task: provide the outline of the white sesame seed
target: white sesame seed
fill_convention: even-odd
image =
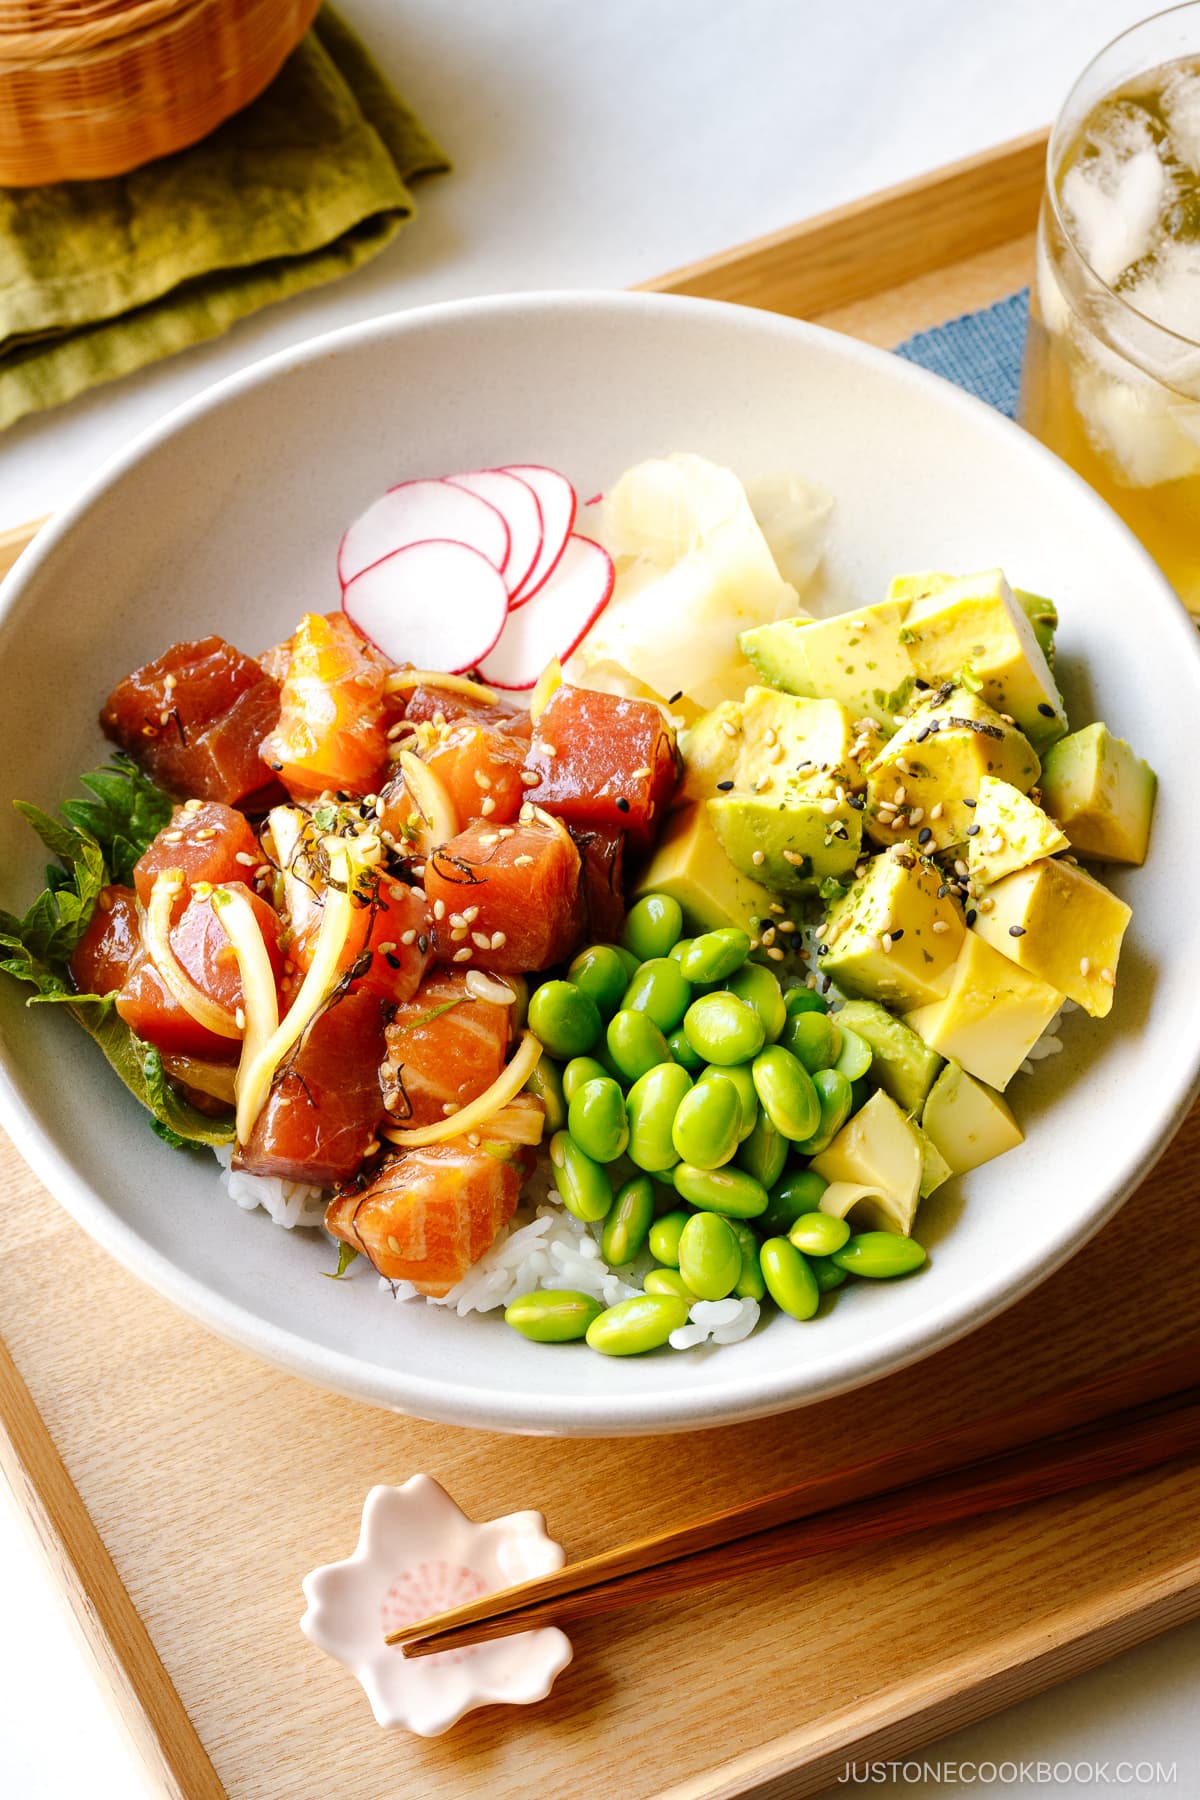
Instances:
[[[487,790],[491,788],[493,784],[491,777],[480,770],[473,771],[473,778],[476,784],[483,790]]]
[[[752,854],[752,862],[757,866],[761,866],[765,861],[765,855],[763,851],[756,849]]]
[[[535,859],[532,855],[526,854],[515,857],[513,865],[515,867],[528,866],[533,864]]]
[[[451,930],[450,937],[451,942],[462,942],[468,937],[469,933],[468,928],[464,925],[460,925]]]
[[[1081,976],[1086,979],[1089,975],[1091,970],[1091,963],[1089,957],[1085,956],[1080,959],[1079,970]]]
[[[969,872],[967,863],[961,859],[956,859],[954,863],[954,873],[964,880],[967,877]]]
[[[185,834],[182,830],[177,829],[163,833],[163,842],[171,844],[176,844],[182,842]]]
[[[762,932],[761,937],[761,942],[764,947],[769,947],[775,943],[776,937],[776,926],[771,926]]]
[[[445,918],[446,914],[446,909],[444,901],[439,897],[433,904],[433,915],[435,920],[439,922]]]
[[[1099,972],[1099,978],[1102,983],[1110,987],[1115,987],[1115,973],[1110,967],[1103,967]]]
[[[722,729],[725,735],[732,739],[737,737],[738,733],[738,728],[728,719],[722,720]]]
[[[775,915],[781,915],[785,909],[777,902],[771,902],[769,905],[769,911]]]
[[[257,858],[253,854],[243,851],[235,853],[235,861],[242,866],[253,867],[257,864]]]
[[[943,817],[944,807],[944,803],[938,800],[929,811],[929,818],[934,821],[939,820]]]
[[[782,961],[784,958],[784,952],[781,948],[775,947],[771,947],[766,951],[769,958],[776,961]]]
[[[459,1103],[452,1101],[447,1101],[442,1103],[442,1111],[445,1116],[451,1116],[461,1109]]]
[[[774,747],[778,741],[778,736],[777,731],[773,728],[769,728],[764,735],[764,742],[767,747]]]
[[[510,838],[515,835],[515,828],[508,826],[503,826],[498,831],[496,835],[502,841]]]
[[[488,933],[476,930],[471,932],[471,939],[474,945],[478,948],[484,950],[491,948],[491,941]]]
[[[244,1030],[246,1023],[246,1015],[243,1007],[237,1006],[234,1017],[235,1023],[239,1030]]]
[[[496,930],[491,937],[490,948],[493,950],[498,950],[504,947],[507,942],[507,934],[501,930]]]
[[[495,810],[495,800],[489,795],[482,800],[480,810],[481,816],[486,817],[490,816]]]
[[[452,961],[456,963],[468,960],[473,956],[473,950],[471,946],[467,945],[461,949],[457,950],[452,957]]]
[[[461,928],[467,924],[467,920],[463,914],[458,912],[451,912],[448,916],[448,922],[452,928]]]
[[[643,765],[634,771],[631,777],[631,781],[642,781],[650,778],[652,771],[648,765]]]
[[[541,780],[541,776],[538,772],[527,769],[522,769],[520,773],[520,780],[522,784],[528,787],[539,785]]]
[[[881,938],[881,945],[882,951],[886,954],[890,954],[893,947],[893,939],[890,933],[884,932]]]
[[[825,816],[831,816],[837,812],[838,808],[838,801],[833,798],[828,798],[821,801],[820,806],[821,813]]]
[[[897,806],[903,806],[907,799],[907,791],[904,786],[900,786],[895,789],[894,799]]]
[[[910,826],[916,826],[922,821],[925,815],[923,807],[917,807],[910,809],[908,816],[908,822]]]
[[[785,861],[793,865],[798,865],[802,864],[804,860],[804,856],[800,853],[790,849],[785,849],[782,854]]]
[[[410,928],[403,933],[399,941],[404,947],[409,947],[415,943],[417,932]]]
[[[931,929],[936,934],[943,934],[950,929],[949,923],[942,919],[937,919],[933,921]]]

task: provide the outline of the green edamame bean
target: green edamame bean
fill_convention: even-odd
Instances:
[[[553,980],[542,984],[531,997],[529,1007],[529,1027],[552,1055],[565,1060],[591,1052],[601,1032],[600,1013],[593,998],[569,981]]]
[[[623,945],[612,946],[621,961],[625,971],[626,985],[636,972],[640,964],[640,959],[631,951]]]
[[[812,1136],[820,1124],[820,1104],[812,1079],[797,1058],[779,1044],[761,1050],[752,1063],[752,1077],[760,1103],[777,1130],[795,1143]]]
[[[644,962],[628,985],[621,1002],[622,1009],[644,1013],[665,1033],[679,1026],[692,1000],[692,990],[679,965],[669,957],[658,957]]]
[[[678,1247],[683,1228],[691,1215],[679,1208],[656,1219],[650,1228],[648,1242],[651,1254],[659,1264],[678,1269],[679,1264]]]
[[[581,1292],[572,1290],[535,1290],[513,1300],[505,1310],[505,1321],[526,1338],[538,1343],[559,1343],[583,1339],[593,1320],[604,1310],[603,1302]]]
[[[628,910],[622,935],[622,943],[640,962],[666,956],[683,933],[682,909],[674,898],[666,894],[651,893],[642,897]]]
[[[789,990],[785,996],[785,1007],[789,1017],[802,1013],[811,1011],[828,1012],[828,1002],[821,994],[804,985]]]
[[[606,1019],[617,1010],[629,978],[622,956],[614,945],[596,944],[586,948],[577,955],[569,965],[566,978],[593,999],[602,1017]]]
[[[667,1035],[667,1044],[671,1055],[676,1062],[689,1071],[695,1071],[704,1067],[703,1059],[693,1050],[680,1026]]]
[[[689,1006],[683,1020],[683,1029],[692,1048],[708,1062],[724,1067],[749,1061],[761,1050],[765,1040],[765,1030],[761,1019],[755,1010],[729,991],[719,991],[700,997]]]
[[[864,1076],[870,1068],[873,1054],[870,1045],[857,1033],[847,1027],[841,1027],[841,1046],[835,1067],[852,1082]]]
[[[549,1141],[550,1158],[555,1170],[555,1184],[567,1210],[584,1222],[598,1221],[606,1216],[612,1204],[612,1187],[605,1168],[588,1156],[567,1132],[560,1130]]]
[[[724,980],[740,968],[749,954],[750,942],[749,934],[737,927],[725,927],[705,933],[694,939],[687,953],[680,961],[681,971],[689,981],[699,984]]]
[[[706,1067],[698,1079],[697,1086],[708,1080],[722,1080],[733,1083],[738,1092],[741,1105],[741,1123],[739,1131],[739,1142],[745,1141],[754,1129],[759,1117],[759,1105],[750,1067],[742,1065],[712,1066]]]
[[[691,1077],[678,1065],[669,1061],[652,1067],[633,1084],[625,1100],[630,1130],[628,1154],[638,1168],[654,1173],[670,1170],[678,1160],[673,1141],[673,1124],[677,1110],[691,1090]]]
[[[838,1069],[822,1069],[811,1076],[820,1106],[820,1123],[814,1135],[797,1146],[802,1154],[812,1156],[818,1154],[827,1147],[849,1117],[853,1108],[853,1086]]]
[[[606,1074],[597,1079],[586,1081],[574,1092],[568,1106],[568,1129],[571,1137],[595,1163],[610,1163],[623,1153],[629,1141],[629,1128],[625,1106],[625,1097],[618,1083]]]
[[[581,1056],[570,1059],[562,1071],[562,1090],[565,1101],[569,1105],[576,1091],[587,1082],[609,1076],[609,1072],[599,1060],[592,1056]]]
[[[819,1070],[834,1067],[842,1045],[840,1030],[829,1015],[814,1011],[796,1013],[789,1020],[781,1036],[781,1042],[801,1063],[811,1076]]]
[[[783,994],[778,980],[772,971],[760,964],[746,962],[729,978],[727,985],[730,991],[757,1012],[763,1025],[767,1043],[776,1041],[783,1030],[787,1016]]]
[[[783,1174],[789,1147],[788,1141],[776,1129],[764,1112],[760,1112],[752,1131],[740,1146],[737,1157],[738,1164],[770,1191]]]
[[[716,1212],[735,1218],[753,1218],[765,1212],[768,1201],[767,1191],[752,1177],[742,1170],[728,1167],[716,1170],[704,1170],[690,1164],[680,1163],[672,1173],[672,1181],[681,1197],[700,1210]]]
[[[563,1089],[561,1068],[544,1052],[525,1083],[526,1089],[542,1102],[545,1116],[545,1131],[549,1136],[566,1125],[566,1102]]]
[[[586,1341],[590,1347],[604,1354],[613,1356],[641,1354],[666,1344],[672,1332],[688,1322],[689,1302],[672,1295],[648,1293],[627,1299],[599,1314],[588,1327]]]
[[[675,1114],[672,1129],[672,1141],[679,1160],[709,1170],[718,1168],[731,1160],[738,1146],[741,1121],[741,1104],[737,1089],[733,1083],[718,1075],[714,1080],[702,1080],[683,1098]]]
[[[850,1237],[850,1229],[846,1221],[830,1214],[814,1211],[799,1216],[787,1235],[790,1243],[807,1256],[828,1257],[843,1247]]]
[[[682,937],[674,944],[668,953],[670,959],[679,964],[690,946],[695,940],[689,937]]]
[[[656,1268],[649,1271],[645,1277],[643,1285],[645,1293],[673,1295],[686,1301],[689,1307],[697,1297],[689,1288],[678,1270],[670,1268]]]
[[[820,1200],[829,1184],[813,1170],[792,1170],[771,1190],[768,1207],[759,1223],[761,1228],[771,1235],[786,1236],[798,1217],[818,1209]]]
[[[759,1243],[751,1227],[741,1220],[731,1219],[729,1223],[737,1236],[742,1257],[741,1270],[733,1292],[737,1298],[752,1298],[759,1301],[763,1299],[766,1292],[759,1259]]]
[[[610,1021],[607,1028],[606,1043],[609,1054],[624,1080],[635,1082],[650,1069],[660,1064],[670,1063],[672,1059],[663,1033],[647,1014],[621,1008]]]
[[[833,1254],[832,1260],[848,1273],[875,1279],[888,1279],[909,1274],[920,1268],[926,1262],[926,1251],[914,1238],[884,1231],[870,1231],[851,1236],[843,1248]]]
[[[871,1096],[871,1085],[864,1076],[856,1079],[852,1082],[852,1099],[850,1112],[852,1118],[867,1103]]]
[[[805,1257],[785,1238],[773,1237],[763,1243],[760,1250],[760,1265],[767,1290],[781,1310],[799,1320],[812,1319],[820,1304],[820,1290]]]
[[[702,1300],[718,1300],[727,1297],[735,1286],[741,1271],[742,1256],[740,1244],[733,1228],[724,1218],[714,1213],[696,1213],[691,1216],[682,1231],[679,1243],[679,1271],[688,1287]]]
[[[604,1224],[600,1242],[602,1255],[610,1267],[618,1268],[632,1262],[645,1245],[654,1216],[655,1198],[654,1185],[647,1175],[638,1175],[625,1182],[619,1190],[612,1208]]]
[[[833,1291],[845,1284],[848,1278],[846,1272],[838,1266],[832,1257],[810,1256],[806,1260],[822,1294]]]

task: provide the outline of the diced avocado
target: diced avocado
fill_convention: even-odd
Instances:
[[[793,696],[769,687],[751,686],[741,701],[728,701],[702,716],[680,741],[686,771],[675,801],[677,805],[712,797],[719,782],[733,780],[736,786],[772,793],[796,778],[828,773],[853,792],[866,785],[861,763],[850,754],[858,738],[846,709],[834,700]]]
[[[742,650],[768,682],[794,694],[831,697],[843,703],[854,721],[866,716],[887,724],[899,712],[914,688],[914,669],[900,635],[907,607],[903,602],[883,602],[819,620],[785,619],[744,631],[738,640]]]
[[[801,894],[815,892],[824,878],[845,879],[853,869],[861,851],[861,813],[826,791],[827,780],[814,784],[797,783],[777,796],[768,793],[719,795],[707,803],[710,820],[723,849],[738,870],[780,892]]]
[[[896,843],[929,829],[932,846],[941,851],[967,839],[981,778],[990,774],[1025,792],[1037,781],[1040,765],[1035,751],[1019,730],[1008,724],[979,695],[963,687],[937,690],[928,701],[916,708],[867,769],[868,799],[864,828],[878,843]]]
[[[1122,939],[1131,916],[1131,908],[1074,863],[1045,859],[1012,874],[988,890],[989,910],[980,912],[975,929],[981,938],[1013,963],[1041,978],[1099,1018],[1110,1012]]]
[[[820,1209],[843,1218],[853,1210],[856,1225],[865,1229],[877,1228],[910,1234],[920,1196],[924,1160],[917,1130],[888,1094],[878,1090],[809,1165],[830,1184],[820,1201]]]
[[[919,1112],[942,1065],[943,1059],[900,1019],[875,1002],[864,1000],[849,1000],[835,1016],[838,1022],[853,1030],[869,1044],[873,1053],[871,1073],[876,1082],[908,1113]]]
[[[939,898],[938,888],[944,886],[939,869],[906,845],[872,858],[863,875],[829,908],[820,967],[845,993],[906,1008],[932,1002],[945,993],[964,933],[963,916],[956,900],[946,892]]]
[[[924,1199],[950,1178],[954,1172],[923,1128],[911,1121],[917,1133],[922,1153],[922,1173],[919,1191],[920,1198]]]
[[[1067,837],[1048,815],[1011,784],[986,775],[979,782],[974,824],[979,829],[968,839],[967,860],[970,878],[981,886],[992,884],[1018,869],[1069,848]]]
[[[1055,635],[1058,623],[1058,612],[1053,600],[1019,588],[1013,588],[1013,596],[1033,627],[1035,636],[1051,670],[1055,664]]]
[[[934,590],[910,600],[901,634],[916,674],[931,685],[957,677],[966,668],[979,682],[981,695],[997,712],[1009,714],[1035,747],[1042,748],[1065,734],[1068,728],[1062,699],[1030,620],[1016,600],[1001,570],[996,569],[948,580]]]
[[[979,936],[976,930],[968,929],[945,998],[908,1012],[906,1021],[930,1046],[994,1088],[1003,1090],[1062,1004],[1063,994],[1038,977],[1020,968]]]
[[[633,899],[649,892],[665,892],[678,900],[689,932],[701,932],[732,925],[752,931],[757,921],[769,916],[773,893],[737,870],[726,855],[715,834],[704,805],[692,805],[672,815],[654,853],[633,890]]]
[[[1004,1098],[964,1070],[957,1062],[948,1062],[933,1085],[922,1114],[922,1129],[939,1151],[953,1174],[962,1174],[1018,1146],[1024,1135]]]
[[[1081,854],[1103,860],[1141,865],[1145,861],[1157,786],[1155,772],[1122,740],[1113,736],[1103,723],[1096,723],[1059,741],[1047,755],[1041,782],[1044,806],[1064,829],[1073,847]]]
[[[952,574],[935,571],[925,571],[892,577],[887,590],[886,600],[910,603],[916,599],[937,593],[956,579]]]
[[[673,804],[678,808],[705,799],[716,791],[718,782],[736,779],[741,747],[741,702],[729,700],[702,714],[679,738],[678,746],[684,761],[683,777],[675,792]]]

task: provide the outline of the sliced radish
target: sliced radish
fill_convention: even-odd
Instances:
[[[542,587],[559,562],[574,525],[577,505],[575,491],[568,480],[555,470],[539,465],[508,465],[503,472],[517,477],[531,487],[538,500],[542,519],[543,541],[539,554],[529,575],[513,595],[513,607],[523,606]]]
[[[519,476],[503,469],[488,469],[447,476],[447,482],[476,494],[495,507],[503,516],[510,532],[509,557],[501,570],[511,597],[532,574],[543,543],[542,512],[537,496],[530,485]]]
[[[343,591],[343,609],[353,624],[392,661],[457,674],[478,665],[496,645],[508,615],[508,594],[501,574],[482,553],[458,541],[425,540],[399,548],[361,572]]]
[[[338,555],[338,572],[343,588],[374,563],[421,540],[447,540],[459,542],[478,552],[499,571],[509,558],[509,529],[503,514],[485,499],[445,480],[422,479],[406,482],[387,491],[350,525],[342,538]]]
[[[547,664],[555,657],[563,662],[572,654],[607,604],[614,586],[614,567],[606,551],[591,539],[572,534],[552,575],[527,603],[510,611],[497,645],[479,665],[483,680],[494,687],[509,690],[532,689]]]

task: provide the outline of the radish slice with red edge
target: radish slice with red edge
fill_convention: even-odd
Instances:
[[[338,571],[343,588],[373,564],[397,551],[422,541],[452,540],[474,549],[499,571],[509,559],[510,533],[504,515],[484,498],[442,479],[419,479],[403,483],[387,491],[348,527],[339,546]]]
[[[512,595],[513,608],[522,606],[536,594],[557,566],[574,526],[577,507],[576,493],[569,481],[557,471],[540,465],[507,465],[503,472],[518,478],[531,487],[538,500],[542,518],[543,544],[531,572]]]
[[[496,646],[508,616],[508,594],[501,574],[482,553],[458,541],[433,539],[403,546],[361,572],[343,590],[343,608],[350,621],[390,660],[448,673],[461,673],[478,665]]]
[[[528,603],[511,610],[497,644],[478,667],[485,683],[511,692],[531,689],[548,662],[556,656],[563,662],[573,653],[607,605],[614,587],[614,567],[606,551],[591,539],[572,534],[554,572]]]
[[[451,484],[476,494],[502,513],[509,530],[510,545],[508,558],[502,570],[511,598],[531,575],[541,551],[544,536],[541,509],[536,493],[524,479],[503,469],[486,469],[457,474],[444,478]]]

